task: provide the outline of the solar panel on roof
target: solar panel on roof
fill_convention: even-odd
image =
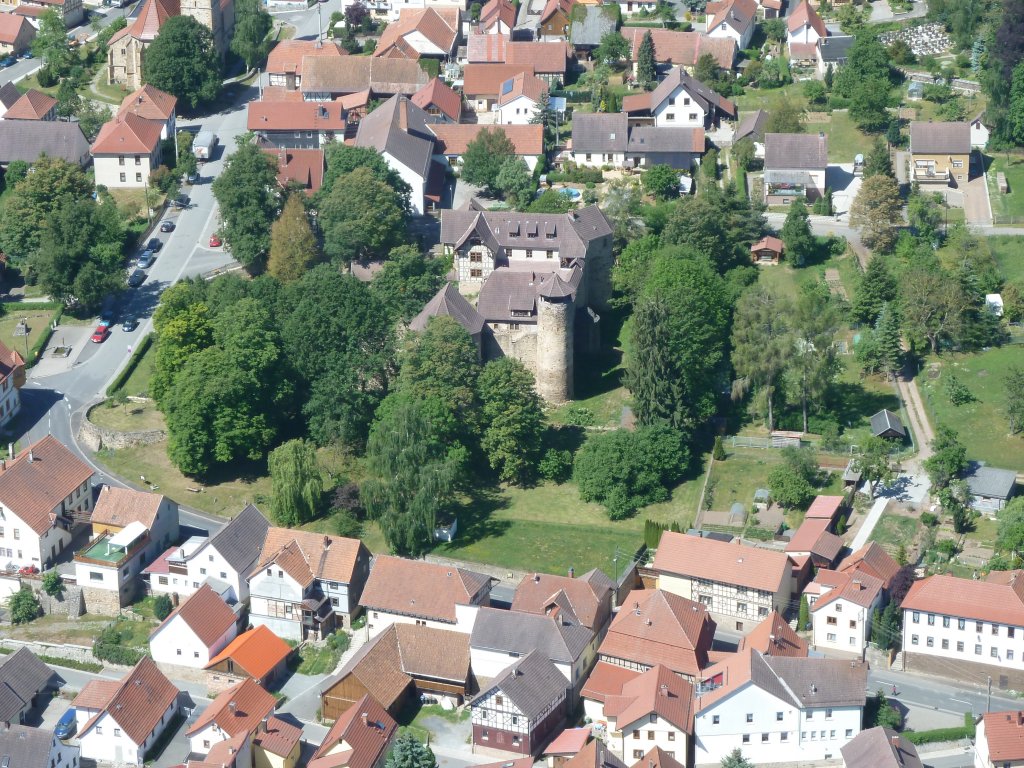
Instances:
[[[507,94],[512,91],[513,85],[513,79],[510,79],[502,83],[501,90],[501,95]]]

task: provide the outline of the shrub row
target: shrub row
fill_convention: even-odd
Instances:
[[[111,396],[123,387],[139,365],[143,357],[153,343],[153,334],[151,333],[142,338],[135,349],[126,365],[106,390],[106,396]]]
[[[64,667],[92,673],[100,672],[103,668],[103,665],[95,662],[82,661],[46,655],[36,655],[40,660],[49,665]]]
[[[30,350],[28,359],[26,361],[26,368],[32,368],[38,361],[46,347],[53,333],[53,328],[60,321],[63,311],[63,305],[59,305],[55,311],[48,326],[40,337]]]
[[[975,731],[974,727],[961,726],[955,727],[943,728],[925,731],[908,731],[901,734],[912,743],[916,745],[938,742],[953,741],[973,737]]]
[[[114,664],[133,666],[148,654],[148,650],[129,647],[97,640],[93,647],[93,655],[98,659]]]

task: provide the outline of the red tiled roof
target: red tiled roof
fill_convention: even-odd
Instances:
[[[816,58],[817,52],[817,46],[813,43],[789,43],[789,50],[791,58],[796,59],[812,59]]]
[[[109,525],[122,528],[135,521],[143,523],[147,529],[152,529],[158,513],[165,498],[164,495],[105,485],[101,490],[90,519],[93,524]]]
[[[567,44],[561,41],[542,42],[538,41],[512,41],[507,45],[506,64],[532,64],[535,74],[553,74],[564,75],[567,69],[569,52]]]
[[[544,750],[543,755],[574,755],[582,749],[586,744],[590,737],[590,728],[567,728],[554,738]]]
[[[946,575],[934,575],[913,583],[901,605],[902,610],[914,610],[1015,626],[1024,626],[1024,579],[1019,570],[1010,575],[1010,580],[1003,583],[988,581],[978,581]]]
[[[707,663],[707,652],[711,645],[715,626],[703,605],[661,590],[634,590],[623,600],[621,609],[614,619],[598,652],[600,656],[628,661],[650,666],[661,663],[679,674],[696,676]]]
[[[253,740],[253,744],[259,746],[267,752],[282,757],[290,755],[295,746],[300,740],[303,732],[302,728],[285,721],[275,716],[271,716],[267,721],[265,727],[261,727],[257,732]]]
[[[0,381],[4,380],[14,373],[20,368],[24,368],[25,362],[21,355],[15,350],[0,342]],[[15,385],[20,386],[22,382],[16,380]]]
[[[129,112],[104,123],[91,149],[93,155],[149,154],[155,150],[161,139],[162,124],[149,120]]]
[[[215,657],[210,661],[206,668],[211,668],[227,659],[231,659],[234,665],[256,680],[261,680],[291,653],[291,647],[263,624],[235,638]]]
[[[647,723],[649,715],[655,714],[686,733],[693,733],[693,687],[665,666],[657,665],[624,684],[620,693],[607,696],[604,703],[605,716],[616,720],[615,730],[620,730],[642,719]]]
[[[473,64],[490,63],[506,63],[507,50],[511,37],[507,34],[494,34],[472,33],[467,38],[467,62]]]
[[[405,36],[415,32],[446,53],[452,52],[458,37],[459,23],[459,11],[455,8],[428,8],[424,9],[402,9],[398,21],[388,24],[381,36],[373,53],[374,57],[392,56],[398,47],[398,58],[419,59],[420,53],[407,44],[405,48],[400,47],[405,41]]]
[[[124,98],[118,111],[119,116],[129,112],[149,120],[167,121],[174,113],[176,106],[177,98],[149,84],[145,84],[139,89]]]
[[[555,14],[560,11],[567,16],[570,14],[574,0],[547,0],[539,19],[542,24],[550,19]]]
[[[163,674],[149,656],[143,658],[123,680],[111,686],[95,687],[90,692],[90,703],[98,701],[100,694],[111,692],[112,694],[106,703],[100,707],[101,711],[86,723],[79,735],[83,735],[93,727],[105,711],[136,745],[141,745],[158,726],[164,714],[180,692]]]
[[[16,42],[18,37],[22,32],[24,25],[29,23],[25,17],[5,13],[0,15],[0,42],[8,45],[12,45]]]
[[[23,4],[15,7],[11,12],[20,16],[36,18],[41,17],[47,9],[39,6],[32,6]]]
[[[695,66],[701,55],[709,53],[713,56],[720,67],[727,70],[732,68],[736,55],[736,42],[731,38],[714,38],[698,32],[683,32],[635,27],[623,27],[623,35],[631,45],[631,61],[637,62],[640,45],[646,32],[650,30],[655,47],[655,61],[687,67]]]
[[[845,572],[865,572],[881,580],[886,589],[890,589],[895,578],[902,568],[877,542],[870,542],[859,550],[853,553],[841,562],[838,570]]]
[[[103,709],[109,702],[121,686],[121,681],[101,679],[94,679],[86,682],[82,689],[72,702],[73,706],[82,709]]]
[[[660,747],[654,747],[643,757],[635,762],[630,768],[685,768],[685,765],[673,757],[667,752]]]
[[[204,584],[176,608],[150,635],[151,639],[170,625],[176,617],[180,617],[204,645],[209,648],[236,623],[237,618],[221,597],[208,584]]]
[[[815,589],[822,594],[811,607],[811,611],[815,612],[821,608],[839,599],[844,599],[862,607],[867,607],[871,605],[882,589],[882,581],[868,574],[848,573],[839,572],[823,568],[819,569],[810,588]]]
[[[267,72],[273,74],[294,74],[301,77],[303,57],[337,57],[348,55],[346,51],[330,41],[322,42],[311,40],[290,39],[279,42],[269,54],[266,67]]]
[[[753,0],[726,0],[721,3],[717,3],[712,21],[706,25],[708,30],[713,30],[719,25],[729,20],[734,22],[731,26],[742,29],[749,25],[755,19],[757,12],[757,3]],[[710,14],[711,10],[706,7],[706,12]]]
[[[457,123],[461,119],[462,105],[461,96],[453,90],[436,76],[427,84],[415,93],[411,98],[412,103],[428,112],[432,106],[437,108],[441,113]]]
[[[180,0],[146,0],[145,4],[135,20],[127,27],[114,34],[109,42],[113,43],[125,36],[146,41],[152,41],[158,35],[160,27],[171,17],[180,15]]]
[[[518,585],[514,594],[511,610],[535,614],[544,614],[548,608],[560,595],[564,595],[580,623],[596,632],[600,631],[608,615],[611,603],[611,580],[602,572],[596,569],[579,577],[574,577],[535,573],[526,575]]]
[[[5,112],[4,119],[37,120],[44,119],[57,104],[57,100],[49,95],[35,89],[29,89]]]
[[[307,195],[315,194],[322,186],[325,169],[325,158],[324,151],[319,149],[292,149],[265,147],[261,150],[274,158],[278,168],[277,181],[282,187],[286,187],[289,183],[299,184]]]
[[[783,553],[672,532],[664,532],[661,538],[653,566],[656,571],[768,591],[774,593],[778,591],[788,576],[791,567],[787,556]]]
[[[502,84],[498,101],[498,105],[504,105],[521,96],[525,97],[538,104],[543,93],[548,90],[547,82],[535,76],[525,73],[519,73]]]
[[[820,536],[827,531],[831,524],[831,520],[822,518],[806,518],[794,533],[785,548],[785,552],[809,552],[817,554],[814,547]]]
[[[817,33],[821,37],[827,36],[827,30],[822,19],[807,0],[803,0],[793,11],[787,19],[787,26],[790,33],[794,32],[802,27],[808,23]]]
[[[261,102],[278,102],[285,101],[293,103],[303,103],[304,99],[301,90],[290,90],[283,86],[264,86]]]
[[[484,588],[489,589],[490,580],[488,576],[456,567],[384,555],[377,555],[360,598],[360,605],[370,610],[416,616],[454,624],[457,620],[456,606],[474,604],[474,600]]]
[[[341,102],[312,102],[268,101],[263,100],[249,102],[247,114],[247,129],[254,132],[265,131],[325,131],[344,132],[347,126],[347,113]]]
[[[53,511],[70,495],[91,478],[93,470],[82,462],[54,437],[49,435],[25,449],[12,461],[7,462],[6,469],[0,470],[0,502],[40,535],[52,527],[54,520]]]
[[[608,696],[616,695],[621,692],[623,686],[629,681],[639,676],[641,672],[604,661],[598,661],[586,681],[581,693],[581,697],[604,703]]]
[[[510,30],[515,26],[516,12],[514,4],[509,0],[490,0],[482,7],[479,18],[479,24],[481,28],[486,31],[499,22],[503,22]]]
[[[774,609],[754,630],[740,640],[738,650],[742,651],[749,648],[770,656],[789,656],[804,657],[808,656],[808,644],[782,618]]]
[[[463,93],[468,97],[480,96],[484,97],[497,98],[501,84],[510,78],[521,72],[534,73],[534,67],[530,64],[511,65],[507,64],[468,64],[464,67],[463,76]]]
[[[289,572],[300,584],[307,585],[315,578],[351,584],[361,553],[365,554],[365,548],[359,540],[290,529],[271,527],[268,531],[263,545],[260,564],[253,571],[259,570],[274,562],[286,570],[283,558],[287,547],[294,557],[288,557],[288,567],[298,566]]]
[[[438,153],[450,156],[461,156],[466,150],[468,144],[476,138],[481,131],[494,129],[495,126],[483,124],[460,124],[438,123],[428,125],[439,141]],[[516,154],[520,156],[535,156],[543,153],[543,125],[506,125],[498,126],[514,144]]]
[[[1010,711],[1006,712],[985,713],[982,718],[984,726],[984,734],[988,747],[989,759],[992,764],[998,764],[1006,762],[1014,763],[1024,759],[1024,711]]]
[[[332,726],[310,761],[309,768],[334,768],[339,765],[351,768],[370,768],[375,765],[387,749],[397,730],[397,723],[377,701],[367,694],[344,712]],[[329,760],[333,749],[343,742],[348,745],[347,759],[343,762]]]
[[[771,236],[766,236],[751,246],[750,251],[754,252],[767,249],[781,254],[784,250],[784,244],[781,239]],[[807,514],[810,516],[810,509]],[[812,510],[814,506],[812,503]]]
[[[830,520],[834,520],[844,501],[844,496],[833,496],[817,495],[805,514],[805,519],[814,518],[824,518]]]
[[[247,679],[223,691],[206,709],[186,732],[186,735],[191,736],[214,724],[230,737],[254,733],[264,719],[273,712],[276,706],[276,699],[251,678]]]

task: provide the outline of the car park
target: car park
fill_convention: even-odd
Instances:
[[[147,276],[145,272],[140,269],[135,269],[128,278],[127,281],[128,286],[133,287],[140,287],[145,281]]]
[[[103,325],[98,325],[91,337],[91,341],[94,343],[102,343],[109,337],[110,333],[109,326]]]
[[[173,232],[175,228],[175,223],[169,220],[165,220],[160,224],[159,231],[165,233]]]
[[[65,740],[71,738],[77,730],[76,709],[72,706],[62,715],[54,728],[54,734],[58,739]]]
[[[137,319],[133,317],[130,317],[125,319],[122,323],[122,330],[129,333],[134,331],[138,327],[139,323]]]
[[[152,250],[147,250],[138,258],[136,267],[139,269],[147,269],[151,267],[155,261],[156,257]]]
[[[160,239],[156,238],[151,238],[146,245],[146,249],[156,253],[160,251],[162,247],[163,243]]]

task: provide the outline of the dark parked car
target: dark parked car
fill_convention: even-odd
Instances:
[[[184,194],[180,194],[176,199],[172,201],[172,205],[179,208],[188,208],[190,205],[190,197]]]
[[[147,269],[152,266],[156,259],[155,255],[152,250],[147,250],[138,258],[137,265],[138,269]]]
[[[125,319],[122,323],[122,330],[125,332],[132,332],[138,327],[139,323],[136,318],[131,317]]]
[[[140,269],[135,269],[128,278],[127,283],[129,287],[140,287],[145,281],[147,276],[145,272]]]
[[[77,730],[76,715],[76,709],[71,706],[61,717],[54,729],[54,734],[57,738],[62,740],[71,738]]]
[[[160,251],[162,247],[163,243],[160,239],[156,238],[151,238],[146,245],[146,249],[151,251],[155,253]]]
[[[171,221],[165,220],[160,224],[159,231],[166,233],[173,232],[175,228],[175,223]]]

